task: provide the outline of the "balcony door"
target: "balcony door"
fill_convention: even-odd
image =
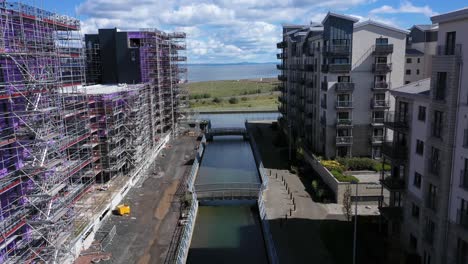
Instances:
[[[446,42],[445,55],[454,55],[455,53],[455,52],[456,32],[447,32],[446,35]]]

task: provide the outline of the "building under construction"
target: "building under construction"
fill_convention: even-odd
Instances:
[[[101,35],[87,36],[84,50],[80,30],[79,20],[16,2],[0,1],[0,110],[0,263],[66,263],[73,259],[86,239],[99,227],[96,222],[104,219],[110,209],[109,197],[115,200],[115,195],[102,196],[98,203],[93,192],[99,183],[132,181],[130,177],[142,171],[155,155],[154,149],[161,147],[161,139],[176,129],[177,120],[183,113],[181,100],[186,96],[178,89],[178,84],[186,80],[185,56],[180,55],[185,49],[185,33],[167,34],[154,29],[123,33],[116,30],[105,30],[108,36],[113,35],[114,42],[105,41],[107,47],[100,42]],[[123,190],[119,192],[122,197],[129,185],[122,184]]]

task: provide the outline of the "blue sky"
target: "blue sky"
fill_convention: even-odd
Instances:
[[[388,0],[199,0],[195,1],[183,0],[79,0],[35,0],[34,2],[56,12],[77,17],[82,20],[82,33],[90,33],[95,32],[97,28],[107,27],[132,28],[157,28],[169,31],[184,31],[188,33],[188,54],[190,63],[204,63],[255,62],[270,62],[275,61],[277,51],[275,47],[281,36],[281,23],[296,23],[307,24],[311,21],[321,21],[325,15],[329,11],[355,16],[363,20],[371,19],[386,23],[403,28],[408,28],[415,24],[425,24],[430,23],[430,16],[462,8],[468,5],[466,0],[429,0],[425,1],[417,0],[392,1]]]

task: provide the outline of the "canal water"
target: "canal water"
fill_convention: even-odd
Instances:
[[[205,263],[268,263],[258,212],[256,204],[237,203],[228,205],[207,206],[202,204],[199,209],[187,261],[192,264]],[[240,137],[217,137],[207,145],[195,184],[237,182],[260,183],[255,161],[249,142],[244,140]],[[242,114],[212,114],[200,115],[201,119],[210,119],[213,127],[244,127],[245,119],[274,119],[278,118],[278,113],[244,113]]]

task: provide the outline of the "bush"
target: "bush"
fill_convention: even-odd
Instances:
[[[232,97],[229,99],[229,103],[232,104],[237,104],[239,102],[238,98],[234,97]]]
[[[206,93],[204,93],[203,96],[203,98],[207,99],[205,98],[209,98],[212,96],[210,94]]]
[[[330,171],[334,170],[340,172],[340,173],[346,170],[345,166],[344,166],[339,162],[336,160],[321,160],[320,163],[326,168]]]
[[[242,102],[243,101],[247,101],[249,99],[246,97],[241,97]]]
[[[222,101],[222,99],[217,97],[213,98],[212,102],[215,103],[221,103]]]
[[[382,171],[382,167],[383,167],[384,172],[385,171],[390,171],[391,169],[391,165],[386,163],[382,166],[382,163],[383,162],[376,162],[376,164],[374,164],[373,169],[374,170],[378,172],[381,172]]]
[[[347,175],[337,170],[332,170],[331,172],[332,174],[338,181],[343,182],[359,182],[359,180],[355,177],[351,175]]]

